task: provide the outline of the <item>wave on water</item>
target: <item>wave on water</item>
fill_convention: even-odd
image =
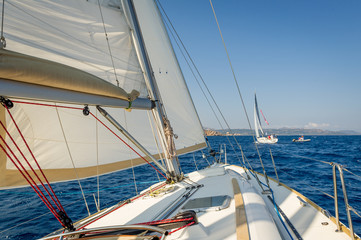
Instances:
[[[297,143],[291,141],[298,136],[279,136],[279,143],[272,145],[257,145],[259,151],[267,173],[271,177],[276,178],[270,154],[270,148],[274,159],[280,181],[298,191],[334,215],[334,200],[325,194],[333,195],[332,166],[327,163],[334,162],[346,167],[344,173],[350,205],[359,213],[361,213],[361,136],[304,136],[311,139],[311,142]],[[20,188],[0,191],[0,239],[30,240],[42,237],[59,228],[59,224],[49,211],[30,188]],[[100,208],[105,208],[131,197],[160,180],[159,176],[146,164],[135,168],[135,176],[130,169],[120,172],[105,175],[100,177]],[[54,189],[74,223],[88,215],[77,181],[53,184]],[[211,158],[206,159],[201,157],[206,150],[179,156],[182,172],[187,173],[206,167],[212,162]],[[255,171],[262,172],[261,163],[251,136],[236,136],[249,163]],[[91,178],[81,181],[91,214],[97,211],[93,197],[97,197],[97,178]],[[242,165],[241,151],[234,152],[232,146],[226,144],[228,164]],[[221,143],[235,142],[233,137],[218,137],[207,137],[213,149],[218,150]],[[361,218],[352,213],[354,231],[361,235]],[[340,207],[340,220],[348,226],[344,209],[341,195],[339,201]],[[342,195],[342,188],[338,191]]]

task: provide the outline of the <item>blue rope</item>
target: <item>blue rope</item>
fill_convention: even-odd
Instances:
[[[283,220],[278,210],[275,200],[273,191],[270,187],[269,189],[268,186],[259,180],[259,182],[270,190],[272,195],[272,199],[274,206],[275,209],[280,220],[282,224],[286,230],[291,239],[294,240],[294,239],[288,230],[288,229]],[[252,171],[249,172],[253,175],[254,178],[256,178],[256,177]]]

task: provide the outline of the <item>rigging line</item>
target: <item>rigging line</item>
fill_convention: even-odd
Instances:
[[[97,204],[97,210],[100,211],[100,192],[99,188],[100,183],[99,168],[99,141],[98,136],[99,138],[98,131],[98,123],[99,122],[95,121],[96,133],[96,150],[97,166],[97,195],[98,199]],[[97,117],[97,113],[96,111],[96,115]]]
[[[0,147],[7,156],[18,170],[31,187],[43,202],[49,209],[58,220],[61,223],[59,216],[54,207],[49,201],[44,194],[39,188],[21,163],[10,148],[1,135],[0,137],[1,139],[6,146],[10,151],[13,156],[18,162],[18,164],[16,164],[12,157],[10,155],[2,145],[0,143]],[[23,172],[18,165],[19,164],[20,165],[23,170]],[[24,171],[28,176],[27,178],[24,173]]]
[[[270,154],[272,161],[275,173],[276,177],[277,177],[278,183],[280,183],[279,178],[277,173],[277,169],[275,163],[272,152],[271,153],[271,148],[269,148]]]
[[[101,17],[103,25],[104,31],[104,32],[106,39],[107,43],[110,56],[114,72],[114,75],[116,79],[117,85],[119,88],[119,80],[118,80],[116,71],[113,58],[110,45],[109,41],[108,36],[105,25],[103,15],[101,8],[100,1],[98,0],[98,4]]]
[[[62,123],[59,112],[57,107],[55,107],[57,115],[60,125],[65,142],[72,165],[80,188],[82,193],[83,198],[88,212],[89,216],[91,215],[90,212],[85,195],[84,194],[81,183],[80,182],[78,174],[76,170],[76,168],[73,159],[68,143]]]
[[[162,148],[164,155],[164,157],[167,161],[168,152],[167,148],[166,139],[164,132],[163,130],[162,132],[162,124],[160,121],[159,116],[156,111],[157,110],[153,109],[151,111],[154,122],[155,128],[157,132],[161,148]],[[165,166],[164,162],[162,162],[163,166]],[[162,152],[160,151],[158,150],[158,152]]]
[[[211,165],[208,160],[206,155],[203,153],[203,150],[201,149],[201,152],[202,152],[202,158],[204,158],[210,167]],[[203,156],[205,156],[203,157]]]
[[[147,111],[147,114],[150,126],[151,126],[152,133],[154,138],[155,144],[156,145],[159,157],[159,159],[160,159],[163,166],[163,167],[165,166],[162,155],[161,154],[158,144],[158,141],[157,141],[155,133],[153,128],[153,124],[152,124],[150,116],[149,111]],[[160,182],[160,179],[158,173],[157,174],[158,179]]]
[[[82,61],[73,57],[69,55],[64,54],[64,52],[57,52],[57,55],[59,55],[67,58],[78,62],[97,70],[102,71],[100,72],[106,73],[110,71],[110,70],[103,69],[103,68],[91,63]],[[125,74],[119,74],[118,72],[118,76],[120,76],[126,79],[134,81],[139,81],[139,79],[131,77]],[[137,66],[134,66],[135,70],[131,70],[134,72],[138,74],[142,74],[142,73]],[[114,58],[125,63],[129,65],[132,65],[129,63],[124,61],[113,56],[113,58]],[[40,46],[46,50],[53,51],[55,50],[42,46]],[[23,42],[28,43],[35,44],[34,42],[25,40],[22,40]],[[66,64],[65,62],[64,64]]]
[[[255,171],[250,163],[248,159],[244,153],[242,148],[241,145],[239,146],[242,154],[242,159],[244,163],[244,166],[247,177],[249,177],[249,176],[247,172],[247,169],[252,175],[252,171],[255,172]],[[263,191],[263,188],[259,179],[257,175],[255,175],[255,179],[256,178],[258,183],[262,189]],[[246,162],[248,163],[249,169],[246,167]]]
[[[159,146],[158,139],[157,141],[156,135],[154,131],[154,127],[151,120],[151,115],[150,117],[149,111],[147,111],[148,119],[151,127],[152,133],[154,137],[154,139],[157,149],[159,156],[160,159],[163,166],[165,166],[164,160],[161,153]]]
[[[110,214],[118,209],[119,209],[124,206],[135,201],[136,200],[148,194],[153,191],[155,191],[167,185],[167,183],[163,182],[163,183],[157,186],[153,189],[151,189],[147,190],[139,195],[135,196],[124,201],[122,201],[117,204],[110,207],[105,213],[94,219],[89,219],[89,221],[88,222],[84,222],[84,226],[83,224],[78,230],[84,229],[87,226]]]
[[[0,236],[3,233],[15,228],[19,227],[20,226],[33,221],[44,216],[49,214],[49,212],[48,212],[46,213],[45,213],[34,218],[26,221],[19,224],[6,229],[2,231],[0,231]],[[63,206],[66,207],[72,205],[77,202],[83,199],[81,198],[77,200],[66,205]]]
[[[94,202],[95,202],[95,206],[98,212],[100,211],[100,209],[98,205],[98,202],[96,198],[95,194],[93,194]]]
[[[292,228],[292,224],[287,218],[284,214],[283,212],[276,203],[273,191],[271,188],[270,190],[272,194],[272,201],[274,205],[274,209],[275,209],[280,221],[287,232],[291,240],[295,240],[294,239],[290,233],[282,218],[280,213],[282,213],[283,216],[289,226],[293,232],[297,237],[297,235],[299,236],[298,232],[293,230],[295,228]],[[301,238],[297,238],[301,240],[303,239]],[[270,196],[267,197],[270,198]]]
[[[361,218],[361,216],[359,212],[351,206],[350,205],[348,206],[350,209],[351,210],[360,218]]]
[[[209,95],[212,97],[209,90],[203,80],[195,64],[190,56],[190,55],[177,32],[174,27],[168,16],[162,6],[159,0],[157,0],[158,4],[161,8],[165,17],[166,17],[167,21],[163,21],[166,23],[167,27],[179,49],[181,53],[193,75],[195,79],[203,94],[207,101],[217,120],[222,129],[224,130],[222,125],[208,98],[200,84],[199,81],[194,72],[182,50],[182,49],[183,48],[187,55],[190,60],[192,63],[198,74],[201,78],[208,91]],[[181,48],[178,42],[178,41],[181,43],[182,47],[182,48]],[[176,34],[177,38],[173,35]],[[215,102],[214,98],[213,101]],[[170,24],[171,28],[169,26]],[[173,31],[170,30],[172,29]]]
[[[230,58],[222,33],[220,27],[212,2],[212,0],[209,0],[218,28],[227,56],[230,67],[232,71],[233,76],[239,95],[248,123],[250,128],[251,131],[252,129],[251,124],[249,118],[243,99],[235,74]],[[255,147],[256,147],[260,162],[261,163],[268,187],[270,188],[268,177],[266,172],[264,166],[259,150],[255,141]],[[254,135],[252,135],[253,137],[254,139]]]
[[[193,186],[199,187],[203,187],[203,185],[196,182],[192,180],[188,177],[189,178],[185,178],[184,180],[186,184]],[[191,183],[186,183],[186,181],[189,181]]]
[[[287,155],[291,155],[291,156],[305,159],[318,162],[321,163],[329,165],[331,165],[334,163],[325,161],[322,160],[319,160],[312,158],[299,155],[287,153],[281,150],[278,150],[278,151]]]
[[[181,53],[193,75],[205,98],[219,123],[222,129],[223,129],[223,127],[219,120],[217,115],[214,110],[214,109],[210,103],[210,102],[201,85],[192,68],[182,50],[178,42],[179,41],[186,52],[189,59],[191,60],[194,67],[197,71],[199,75],[200,75],[197,68],[196,68],[194,63],[191,57],[184,45],[170,20],[162,6],[159,0],[157,0],[157,1],[163,12],[167,20],[168,21],[162,21],[165,22],[167,27],[179,49]],[[174,36],[174,32],[176,34],[177,38]],[[170,24],[171,28],[169,26]],[[170,30],[172,29],[173,31]]]
[[[311,188],[312,188],[331,198],[334,199],[334,196],[331,195],[325,192],[320,189],[308,184],[303,182],[302,184],[304,184]],[[282,172],[283,172],[283,173],[292,178],[297,180],[294,176],[287,173],[287,172],[280,169],[278,170]]]
[[[29,146],[16,122],[7,106],[5,106],[6,109],[16,128],[27,148],[37,166],[52,193],[51,195],[48,189],[44,184],[40,177],[39,176],[35,171],[16,143],[14,139],[13,139],[3,123],[0,121],[1,125],[11,139],[14,144],[36,177],[52,200],[59,210],[63,211],[65,214],[65,211],[56,195],[51,186],[40,166]]]
[[[193,158],[195,165],[197,171],[198,171],[198,167],[195,159],[195,153],[193,151]]]
[[[249,176],[247,172],[247,169],[252,175],[252,172],[256,172],[253,168],[248,159],[245,155],[242,148],[241,147],[240,145],[240,151],[241,149],[243,161],[247,160],[245,161],[248,163],[249,169],[246,167],[246,163],[244,161],[244,168],[246,169],[244,169],[247,176],[249,179]],[[262,183],[259,179],[257,173],[254,177],[256,178],[257,182],[262,190],[264,191],[264,189],[262,185]]]
[[[141,158],[147,163],[153,167],[159,173],[166,179],[168,179],[161,173],[151,164],[143,157],[137,152],[129,145],[125,143],[123,139],[122,139],[113,131],[105,124],[91,112],[88,112],[98,121],[106,128],[112,133],[120,140],[126,145],[130,148]],[[44,104],[29,102],[17,101],[13,101],[13,102],[26,104],[44,106],[51,107],[55,107],[56,109],[61,108],[77,110],[83,110],[83,108],[72,107],[57,105]]]
[[[138,195],[137,183],[136,182],[135,174],[133,162],[133,159],[131,155],[131,151],[132,150],[128,149],[129,154],[129,158],[131,162],[131,167],[133,176],[135,191],[136,191],[136,195]],[[124,116],[125,126],[125,127],[128,132],[128,128],[126,116],[126,111],[123,111]],[[129,145],[129,138],[127,141]],[[157,173],[158,179],[159,177]]]
[[[274,208],[283,226],[287,232],[291,239],[292,240],[293,240],[293,238],[284,222],[284,221],[281,216],[279,210],[281,210],[276,203],[273,190],[270,187],[269,189],[271,193],[272,197],[268,196],[269,199],[273,202],[274,206]],[[253,177],[257,176],[258,174],[257,172],[250,172]],[[259,181],[259,185],[264,185],[266,187],[268,186],[262,182],[258,180],[258,176],[257,178],[257,181]],[[260,188],[263,190],[263,187]],[[289,224],[288,224],[289,226],[291,225]]]
[[[361,176],[358,175],[354,173],[347,169],[348,168],[343,167],[344,170],[357,177],[361,179]]]
[[[196,77],[194,72],[183,52],[182,49],[183,49],[186,53],[193,66],[197,72],[205,87],[208,93],[212,99],[215,105],[227,126],[229,131],[232,132],[227,122],[218,105],[210,91],[202,76],[199,71],[190,55],[174,27],[162,6],[159,0],[157,0],[158,3],[162,10],[165,17],[166,17],[167,21],[164,21],[169,29],[171,34],[182,54],[193,75],[196,81],[207,101],[217,120],[222,130],[225,130],[222,125],[214,109],[210,103],[210,102],[199,82],[198,78]],[[239,158],[238,153],[235,149],[228,136],[226,136],[228,141],[232,147],[233,150],[239,162],[242,164]],[[239,148],[241,148],[240,145],[236,139],[234,135],[233,137]],[[181,43],[182,47],[178,44],[178,40]],[[175,33],[177,37],[178,38],[175,37],[173,33]],[[169,26],[170,24],[171,28]],[[173,31],[170,30],[172,29]]]
[[[199,87],[201,90],[207,102],[216,118],[219,124],[223,130],[224,130],[222,125],[217,115],[208,98],[201,85],[192,68],[188,60],[184,54],[179,44],[172,31],[169,31],[171,34],[180,51],[188,66]],[[165,22],[169,30],[168,22]],[[173,30],[174,32],[174,29]]]
[[[172,34],[172,36],[175,41],[191,71],[197,83],[206,99],[214,114],[222,130],[225,130],[222,125],[218,117],[208,99],[196,76],[195,75],[193,70],[178,43],[179,40],[180,44],[181,43],[184,50],[187,54],[188,57],[192,63],[199,76],[207,90],[209,94],[216,106],[228,128],[229,131],[232,132],[229,126],[218,105],[204,80],[195,64],[189,53],[183,43],[174,27],[166,13],[159,1],[158,2],[162,10],[168,21],[163,21],[167,24],[168,29],[170,29],[169,25],[168,27],[168,23],[169,21],[170,26],[172,27],[173,31],[168,31]],[[233,150],[239,162],[242,164],[236,151],[228,136],[226,136],[228,141],[232,147]],[[241,150],[241,153],[243,154],[242,148],[236,139],[234,135],[233,137],[238,146]],[[173,32],[177,35],[178,42],[175,38]],[[245,166],[244,158],[244,154],[243,156],[242,154],[243,163]]]
[[[133,183],[128,183],[130,184],[126,184],[118,185],[113,187],[109,187],[100,189],[100,191],[104,191],[111,190],[115,189],[128,187],[133,185]],[[140,184],[150,184],[159,183],[159,181],[155,180],[154,181],[138,182],[138,186]],[[74,192],[63,192],[59,194],[61,195],[73,195],[78,194],[81,192],[76,192],[72,191]],[[89,194],[96,192],[93,190],[88,190],[83,192]],[[15,193],[13,192],[12,192],[10,193]]]
[[[201,85],[192,68],[182,49],[178,43],[178,42],[173,33],[174,30],[178,37],[178,40],[182,43],[183,47],[184,50],[188,53],[178,35],[173,27],[174,26],[172,26],[173,30],[173,31],[169,31],[170,32],[182,55],[191,71],[198,85],[207,101],[212,111],[222,130],[225,130],[220,121],[215,111],[210,102]],[[239,162],[242,164],[239,158],[238,154],[235,149],[228,136],[226,136],[228,141],[232,147],[233,150]],[[168,29],[170,29],[168,25],[168,23],[172,25],[168,18],[168,22],[166,22]],[[209,93],[211,96],[212,97],[211,93],[209,91]],[[220,111],[220,110],[217,105],[218,110]],[[226,121],[223,116],[224,121],[226,122]],[[188,56],[190,59],[189,53]],[[194,67],[196,68],[194,64],[193,62]],[[236,138],[235,141],[237,142]],[[214,99],[213,100],[215,103]]]
[[[71,107],[59,105],[46,104],[31,102],[27,102],[15,100],[11,101],[14,103],[28,104],[31,105],[45,106],[48,107],[61,108],[68,109],[79,110],[83,110],[83,108],[75,107]]]
[[[11,149],[9,145],[6,142],[4,138],[0,135],[0,137],[1,141],[5,144],[6,148],[10,151],[13,157],[10,156],[10,155],[2,145],[0,145],[0,146],[3,151],[22,175],[28,183],[38,195],[40,198],[44,203],[52,212],[52,213],[56,212],[54,206],[50,203],[49,199],[48,199],[37,185],[36,183],[24,166],[15,154]],[[18,150],[22,155],[21,151],[17,145],[14,141],[11,135],[7,132],[8,135],[11,139]],[[15,158],[18,164],[17,165],[13,158]],[[0,120],[1,125],[3,126],[2,122]],[[60,208],[57,205],[58,209]],[[22,170],[20,168],[21,166]],[[26,174],[27,176],[24,175]]]
[[[91,112],[89,113],[106,128],[112,133],[128,147],[142,159],[147,163],[160,174],[166,179],[168,178],[157,169],[148,161],[142,156],[133,148],[129,145],[113,131],[105,124]]]
[[[260,110],[260,111],[264,119],[264,120],[267,124],[268,126],[269,124],[264,115],[261,109]]]
[[[109,54],[94,46],[90,45],[89,44],[89,43],[82,40],[76,38],[72,35],[67,33],[56,27],[50,24],[49,23],[49,22],[44,21],[37,17],[27,12],[23,9],[20,7],[19,7],[13,3],[12,3],[8,1],[7,3],[11,5],[15,8],[19,10],[42,23],[48,26],[52,29],[56,30],[57,33],[61,33],[63,34],[68,38],[73,39],[83,44],[82,46],[91,48],[105,54]],[[138,66],[134,65],[127,61],[116,57],[115,58],[120,61],[136,68],[137,70],[138,68]]]
[[[187,224],[172,231],[167,234],[171,235],[173,233],[178,231],[182,229],[192,225],[195,224],[195,221],[193,221]]]
[[[211,6],[215,19],[220,35],[222,40],[225,51],[227,55],[228,60],[235,82],[243,107],[244,110],[248,121],[248,123],[251,129],[251,126],[249,118],[246,109],[243,99],[242,94],[241,94],[237,79],[236,78],[235,74],[230,58],[229,53],[226,46],[220,27],[212,2],[212,0],[209,0]]]
[[[5,10],[4,12],[5,6],[5,0],[3,0],[2,7],[2,13],[1,32],[0,40],[2,43],[5,39],[3,34],[4,26],[4,18]],[[2,47],[5,47],[3,44]]]

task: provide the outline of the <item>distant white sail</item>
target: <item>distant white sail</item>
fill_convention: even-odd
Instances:
[[[263,131],[259,115],[258,103],[257,102],[256,94],[255,95],[254,113],[255,129],[256,136],[257,138],[260,137],[259,132],[260,131],[262,136],[264,136],[264,131]]]

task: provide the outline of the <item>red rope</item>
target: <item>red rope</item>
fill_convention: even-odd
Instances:
[[[166,185],[166,183],[164,183],[160,185],[153,189],[149,190],[142,194],[138,196],[132,197],[134,198],[129,199],[129,202],[125,202],[121,205],[113,209],[107,213],[91,221],[79,228],[77,229],[79,230],[83,229],[87,226],[97,221],[105,216],[106,216],[113,212],[129,203],[130,203],[138,199],[152,191],[158,190],[160,188]]]
[[[112,133],[127,146],[142,159],[147,163],[153,168],[161,175],[166,179],[168,178],[165,176],[150,163],[134,149],[121,138],[113,131],[100,120],[92,113],[90,112],[91,115],[105,127]]]
[[[154,221],[148,222],[134,224],[137,225],[151,225],[158,224],[173,223],[187,221],[193,220],[195,218],[186,218],[182,219],[166,219]]]
[[[27,102],[14,100],[14,101],[11,102],[18,103],[32,105],[44,106],[51,107],[63,108],[70,109],[78,110],[82,110],[82,108],[74,107],[62,106],[47,104],[37,103],[31,102]]]
[[[30,179],[33,185],[34,186],[35,186],[37,190],[43,197],[47,202],[53,209],[55,212],[55,209],[50,202],[43,193],[34,180],[25,168],[23,164],[21,162],[16,156],[14,152],[13,152],[8,144],[7,144],[2,136],[0,136],[0,138],[9,150],[20,166],[26,174],[28,178],[21,172],[25,178],[28,182],[30,185],[29,179]],[[9,155],[6,150],[2,148],[3,150],[9,158],[19,170],[20,171],[21,171],[14,161]],[[16,144],[15,141],[14,143],[18,149],[20,152],[20,150]],[[2,122],[0,120],[0,122],[2,126]],[[12,140],[13,140],[11,136],[9,135]]]
[[[14,144],[37,178],[43,187],[55,204],[58,209],[62,211],[66,214],[64,209],[41,168],[38,163],[35,157],[25,139],[14,119],[8,108],[5,106],[15,126],[34,160],[38,168],[49,187],[55,198],[49,192],[38,175],[28,161],[2,122],[0,121],[1,125],[9,136]],[[59,218],[59,215],[49,200],[39,188],[35,182],[15,155],[6,143],[4,139],[1,136],[1,140],[6,144],[8,149],[12,152],[13,155],[30,179],[27,178],[24,174],[19,167],[7,152],[2,145],[0,145],[2,149],[20,172],[29,184],[37,194],[44,203],[54,215],[60,223],[64,226],[64,225]],[[90,112],[91,115],[107,129],[112,133],[128,147],[142,159],[147,163],[161,175],[166,179],[168,178],[163,174],[133,148],[128,144],[106,125],[92,113]],[[82,108],[62,106],[53,105],[47,104],[35,103],[20,101],[12,101],[16,103],[34,105],[52,107],[70,109],[79,110],[83,110]],[[99,218],[81,227],[81,229],[95,221],[101,218],[105,215],[104,215]],[[127,204],[125,203],[108,213],[106,215]],[[158,189],[166,184],[163,184],[155,189]],[[142,196],[142,195],[131,200],[133,201]],[[33,184],[29,181],[32,180]],[[146,193],[142,194],[145,195]]]
[[[48,185],[50,189],[56,200],[56,201],[54,200],[52,196],[39,178],[37,174],[34,171],[34,173],[37,177],[48,194],[56,205],[58,209],[62,211],[66,214],[64,209],[50,184],[42,170],[37,161],[34,155],[26,141],[24,137],[14,119],[11,113],[7,107],[8,106],[5,106],[11,118],[14,123],[26,146],[34,160],[43,177]],[[30,164],[28,163],[31,168],[32,168]]]
[[[99,119],[92,113],[90,112],[91,115],[99,122],[105,127],[112,133],[127,146],[134,152],[142,159],[158,172],[161,175],[166,179],[168,178],[165,176],[143,157],[134,149],[129,145],[113,131],[107,126]],[[14,101],[12,102],[18,103],[34,105],[45,106],[51,107],[62,108],[78,110],[84,110],[81,108],[64,106],[53,105],[47,104],[35,103],[20,101]]]
[[[10,138],[13,143],[36,177],[41,185],[53,202],[59,211],[63,212],[67,216],[66,212],[55,193],[45,175],[38,163],[28,144],[18,126],[16,122],[11,113],[6,105],[4,105],[15,126],[24,142],[27,148],[34,160],[38,168],[52,193],[52,195],[41,179],[22,152],[17,144],[11,135],[6,128],[2,121],[0,121],[2,127]],[[25,168],[21,162],[16,156],[4,139],[0,136],[2,140],[6,146],[10,151],[17,161],[25,173],[26,173],[27,177],[25,175],[20,169],[15,162],[3,147],[1,147],[2,149],[17,168],[29,184],[37,194],[40,198],[53,214],[63,227],[65,227],[58,212],[56,211],[54,206],[53,206],[48,198],[38,186],[32,177]]]
[[[64,226],[59,217],[55,209],[50,203],[49,201],[44,195],[34,182],[34,181],[31,177],[29,178],[33,181],[33,185],[30,181],[25,175],[18,165],[17,165],[13,159],[2,145],[0,143],[0,147],[22,175],[28,183],[36,193],[39,197],[49,209],[61,224]],[[0,135],[1,140],[4,142],[11,152],[14,157],[19,161],[11,150],[6,143],[2,137]],[[25,173],[27,173],[29,175],[22,165],[20,163]],[[37,189],[34,188],[36,187]]]
[[[181,227],[170,232],[169,233],[170,236],[171,234],[180,230],[189,226],[193,225],[195,222],[193,222],[195,221],[191,222]]]
[[[19,133],[27,147],[35,162],[47,183],[49,187],[54,195],[57,201],[55,201],[51,194],[49,192],[42,181],[29,162],[14,140],[11,135],[7,130],[3,123],[0,120],[0,123],[3,128],[6,132],[20,153],[26,162],[45,190],[51,198],[59,210],[65,212],[65,211],[61,205],[46,177],[39,165],[36,159],[26,141],[19,128],[7,107],[6,108],[17,129]]]

